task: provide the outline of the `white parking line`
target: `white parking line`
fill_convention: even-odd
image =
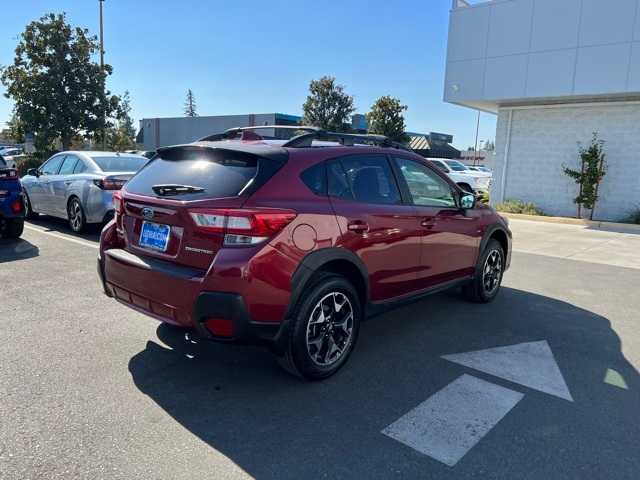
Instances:
[[[38,232],[47,235],[67,241],[96,249],[99,249],[99,245],[82,240],[48,231],[25,224],[25,229]]]
[[[439,391],[405,415],[384,429],[382,433],[449,466],[453,466],[470,450],[523,398],[523,394],[508,389],[465,374]]]

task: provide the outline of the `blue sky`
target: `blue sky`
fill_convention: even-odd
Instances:
[[[474,143],[476,111],[442,102],[450,0],[343,0],[339,1],[285,0],[256,1],[188,0],[105,0],[105,61],[115,68],[108,85],[112,92],[120,94],[129,89],[135,118],[181,116],[187,88],[194,90],[199,115],[279,112],[299,115],[307,94],[309,80],[332,74],[354,98],[358,112],[366,113],[375,99],[383,94],[399,97],[409,108],[405,116],[408,130],[422,132],[436,131],[453,134],[456,147],[465,148]],[[50,11],[66,12],[71,23],[99,33],[98,0],[22,0],[7,2],[3,7],[3,27],[0,32],[0,64],[11,64],[18,35],[27,23]],[[495,116],[482,113],[480,139],[495,137]],[[10,117],[12,102],[2,96],[0,100],[0,124]]]

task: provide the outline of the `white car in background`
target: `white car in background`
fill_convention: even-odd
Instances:
[[[491,175],[484,172],[476,172],[469,170],[460,162],[453,160],[448,160],[429,158],[428,160],[432,162],[436,167],[443,171],[459,186],[464,190],[472,193],[483,194],[488,193],[491,183]],[[463,165],[461,169],[457,164]],[[449,162],[453,162],[451,166]]]
[[[4,160],[8,167],[16,168],[16,160],[20,159],[20,158],[24,157],[24,153],[22,148],[18,147],[5,147],[0,150],[0,155]]]

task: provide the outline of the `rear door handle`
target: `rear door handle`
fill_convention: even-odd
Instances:
[[[354,221],[347,224],[347,229],[356,233],[365,233],[369,231],[369,227],[368,224],[362,221]]]
[[[69,185],[73,182],[69,180],[64,182],[66,186],[67,184],[67,186]]]

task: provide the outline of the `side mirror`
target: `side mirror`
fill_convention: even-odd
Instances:
[[[466,193],[465,193],[461,195],[460,200],[460,204],[461,208],[465,210],[472,209],[475,207],[476,203],[476,199],[475,195]]]
[[[38,177],[39,175],[37,169],[33,168],[31,168],[27,170],[27,175],[35,176]]]

